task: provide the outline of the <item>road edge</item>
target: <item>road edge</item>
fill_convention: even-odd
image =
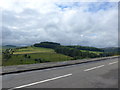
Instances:
[[[14,71],[16,70],[10,71],[3,71],[4,67],[2,67],[2,73],[0,73],[0,75],[12,74],[25,72],[38,70],[42,70],[45,69],[58,67],[67,66],[78,64],[88,63],[93,62],[105,60],[109,59],[107,60],[115,58],[119,58],[119,56],[111,56],[113,57],[108,57],[96,58],[84,60],[80,59],[82,60],[73,60],[73,62],[71,61],[67,62],[66,60],[67,63],[59,64],[57,64],[59,62],[56,62],[56,64],[57,65],[54,65],[50,66],[48,62],[47,64],[49,65],[47,66],[39,67],[33,68],[29,68],[21,70],[18,70]],[[11,66],[5,66],[9,68]],[[16,67],[18,66],[20,65],[16,65]],[[63,62],[65,62],[64,60]],[[62,63],[61,61],[60,63]],[[74,61],[75,61],[75,62],[74,63]],[[39,63],[39,65],[40,65],[40,64]],[[54,63],[54,64],[55,64],[55,63]]]

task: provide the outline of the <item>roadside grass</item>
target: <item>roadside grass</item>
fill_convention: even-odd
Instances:
[[[3,66],[15,65],[30,64],[41,63],[37,61],[34,60],[36,59],[40,59],[44,62],[54,62],[61,61],[65,61],[73,59],[74,58],[65,55],[54,53],[31,53],[33,54],[28,54],[26,55],[31,57],[29,58],[25,58],[25,55],[23,54],[13,55],[10,59],[6,60],[5,59],[2,63]]]

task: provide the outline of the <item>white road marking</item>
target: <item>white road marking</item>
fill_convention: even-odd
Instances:
[[[9,89],[7,90],[12,90],[25,87],[30,86],[37,84],[38,84],[50,81],[62,78],[67,77],[72,75],[72,72],[71,74],[67,74],[62,76],[59,76],[54,78],[48,79],[41,81],[36,82],[24,85],[12,88],[13,89]]]
[[[109,65],[111,65],[119,62],[117,61],[115,62],[109,63]]]
[[[94,69],[99,68],[104,66],[106,65],[101,65],[96,67],[95,67],[84,70],[85,71],[93,70]]]

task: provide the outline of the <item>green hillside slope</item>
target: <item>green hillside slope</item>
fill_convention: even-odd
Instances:
[[[65,55],[56,53],[53,49],[43,48],[36,47],[32,47],[28,46],[30,47],[24,47],[13,49],[13,51],[14,51],[12,56],[8,59],[3,59],[2,65],[4,66],[13,65],[30,64],[39,63],[51,62],[62,61],[64,61],[73,59],[72,57]]]

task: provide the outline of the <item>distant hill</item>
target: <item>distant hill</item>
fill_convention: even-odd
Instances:
[[[120,47],[109,47],[105,48],[100,48],[102,49],[106,52],[120,52]]]
[[[78,45],[74,46],[64,46],[59,44],[61,43],[51,42],[40,42],[42,43],[38,43],[34,44],[35,47],[39,47],[50,48],[54,49],[62,46],[63,47],[72,48],[76,49],[81,50],[93,51],[104,52],[104,51],[105,50],[94,47],[82,46]]]
[[[7,47],[17,47],[14,45],[4,45]]]
[[[6,45],[1,47],[3,48],[1,49],[7,49],[12,48],[16,48],[18,46],[12,45]]]

